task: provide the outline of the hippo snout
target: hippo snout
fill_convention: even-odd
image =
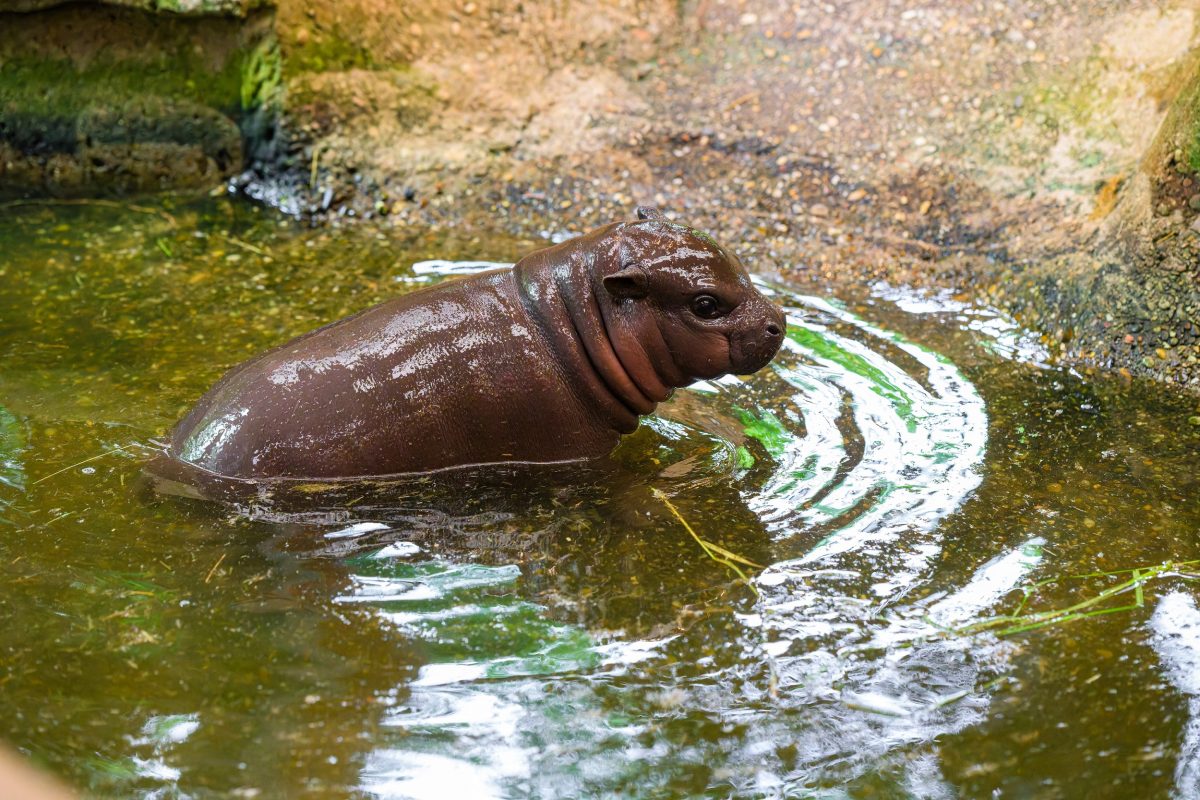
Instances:
[[[761,304],[761,311],[755,314],[753,321],[745,326],[731,340],[731,371],[737,374],[749,374],[757,371],[766,366],[780,349],[786,330],[786,316],[782,310],[764,298]]]

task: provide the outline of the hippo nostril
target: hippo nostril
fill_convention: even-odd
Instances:
[[[777,324],[773,323],[767,323],[766,330],[768,335],[773,337],[781,335],[781,329]]]

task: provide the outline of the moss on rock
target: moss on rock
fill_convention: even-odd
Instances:
[[[25,13],[0,13],[0,195],[87,194],[209,186],[243,169],[246,153],[242,139],[254,140],[269,130],[282,80],[278,47],[274,42],[269,13],[246,19],[231,17],[182,18],[105,5],[72,5]]]
[[[270,6],[270,0],[100,0],[103,4],[134,9],[154,13],[166,13],[187,16],[223,16],[246,17],[256,10]],[[72,2],[72,0],[0,0],[0,12],[16,12],[25,13],[52,8]]]

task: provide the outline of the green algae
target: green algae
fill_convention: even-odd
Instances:
[[[745,435],[759,441],[765,449],[773,458],[778,459],[782,457],[793,437],[772,411],[760,409],[758,415],[746,409],[735,406],[734,410],[742,424]]]
[[[303,44],[292,43],[286,49],[286,60],[289,74],[315,73],[362,69],[368,70],[392,65],[382,65],[377,63],[369,50],[355,41],[353,37],[334,35],[327,32]]]
[[[260,111],[278,111],[278,107],[282,102],[283,80],[283,61],[278,40],[272,35],[263,38],[240,62],[240,112],[245,113]]]
[[[744,446],[738,446],[735,450],[735,462],[739,469],[750,469],[755,465],[756,459],[752,453]]]
[[[19,108],[24,113],[52,118],[70,117],[92,104],[104,104],[135,96],[154,96],[195,103],[233,116],[244,107],[242,100],[248,65],[261,57],[257,47],[249,52],[232,53],[224,63],[214,69],[212,59],[197,53],[188,43],[186,35],[180,32],[167,47],[180,51],[148,58],[124,59],[101,56],[82,65],[70,59],[13,54],[0,61],[0,102],[7,114]]]
[[[910,431],[915,430],[916,421],[913,415],[913,406],[912,399],[883,373],[860,356],[847,350],[829,339],[816,330],[797,326],[789,326],[786,335],[791,340],[820,358],[828,359],[852,373],[870,381],[872,391],[888,400],[898,415],[904,420]]]
[[[243,137],[253,144],[268,131],[279,108],[282,79],[278,45],[263,13],[247,19],[160,17],[129,9],[108,10],[101,21],[89,7],[66,6],[28,15],[5,15],[0,28],[0,146],[7,146],[12,163],[1,190],[7,193],[91,194],[177,186],[209,185],[243,167]]]

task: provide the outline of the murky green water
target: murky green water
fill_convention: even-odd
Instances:
[[[683,392],[601,466],[349,488],[305,498],[259,498],[236,509],[155,493],[140,474],[147,448],[227,367],[291,336],[457,269],[428,259],[512,259],[536,244],[421,232],[306,230],[248,205],[219,200],[169,207],[156,200],[137,206],[6,207],[0,230],[0,737],[95,797],[966,797],[1193,796],[1200,791],[1200,621],[1190,564],[1146,574],[1130,570],[1200,557],[1200,404],[1153,386],[1088,381],[1044,364],[1038,346],[994,316],[946,301],[930,303],[881,287],[848,306],[777,290],[792,319],[789,343],[771,371]],[[705,542],[767,568],[747,568],[749,583],[707,553],[662,500],[664,496]]]

